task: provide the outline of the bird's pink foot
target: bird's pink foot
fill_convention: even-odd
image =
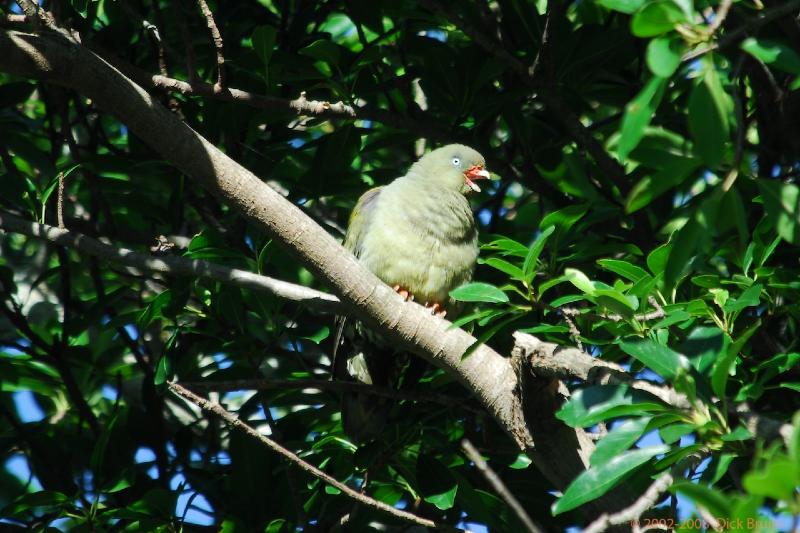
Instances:
[[[414,301],[414,295],[407,290],[403,288],[399,285],[394,285],[393,288],[405,301]]]
[[[432,314],[441,318],[445,318],[447,311],[438,303],[431,303],[433,304],[426,303],[425,306],[426,308],[430,309]]]

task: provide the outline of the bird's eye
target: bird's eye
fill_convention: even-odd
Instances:
[[[459,166],[461,161],[460,160],[459,158],[453,158],[451,161],[454,166]]]

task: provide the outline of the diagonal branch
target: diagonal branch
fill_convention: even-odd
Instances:
[[[172,382],[168,386],[173,393],[198,406],[203,410],[221,419],[231,427],[248,435],[258,440],[273,452],[282,456],[287,460],[301,469],[340,491],[350,498],[364,505],[404,521],[422,526],[452,531],[456,529],[396,508],[358,492],[311,464],[305,461],[291,451],[285,448],[273,440],[257,431],[234,416],[217,403],[205,399],[195,394],[178,383]]]

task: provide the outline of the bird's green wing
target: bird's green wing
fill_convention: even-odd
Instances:
[[[340,315],[335,318],[335,330],[331,369],[332,379],[385,386],[387,379],[381,360],[374,352],[377,348],[365,341],[357,331],[358,327],[344,315]],[[383,428],[388,407],[385,402],[378,401],[373,397],[350,393],[344,393],[342,397],[342,423],[347,435],[357,441],[365,441],[376,437]],[[351,214],[343,245],[357,257],[361,255],[364,238],[374,217],[376,202],[382,188],[378,187],[369,190],[360,197]]]
[[[375,207],[382,188],[383,187],[376,187],[365,192],[359,199],[351,214],[343,245],[357,257],[361,255],[361,246],[365,235],[374,217]]]
[[[343,245],[357,257],[360,255],[364,237],[373,217],[376,201],[383,187],[377,187],[367,191],[360,197],[351,213]],[[340,315],[335,318],[335,331],[332,358],[332,375],[338,378],[345,378],[347,374],[344,358],[338,356],[344,340],[344,331],[348,318],[344,315]]]

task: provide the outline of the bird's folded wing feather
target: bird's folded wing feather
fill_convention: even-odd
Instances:
[[[359,199],[351,214],[346,235],[343,243],[344,247],[353,253],[356,257],[360,256],[362,244],[366,233],[373,218],[379,195],[383,187],[376,187],[365,192]],[[332,375],[338,379],[347,379],[346,361],[337,355],[342,344],[347,319],[347,315],[338,315],[335,320],[335,333],[332,357]]]

